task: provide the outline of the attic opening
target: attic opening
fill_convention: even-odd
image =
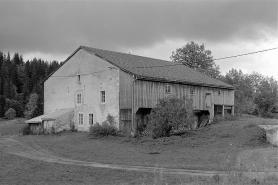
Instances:
[[[82,76],[78,75],[76,77],[77,81],[76,79],[77,83],[79,83],[81,82],[81,77]]]

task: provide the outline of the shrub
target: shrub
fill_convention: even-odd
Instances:
[[[77,129],[76,129],[74,124],[71,124],[70,126],[70,130],[73,132],[77,132]]]
[[[230,120],[230,121],[239,119],[240,115],[225,115],[225,117],[222,117],[221,115],[218,115],[214,116],[214,117],[211,124],[217,124],[221,122],[221,121]]]
[[[173,128],[177,129],[182,126],[186,126],[191,124],[193,119],[189,119],[193,116],[193,110],[191,101],[184,98],[179,98],[171,97],[169,98],[161,99],[158,103],[155,108],[153,108],[149,116],[148,117],[149,121],[147,125],[147,130],[151,130],[153,138],[166,137],[170,136],[170,132]]]
[[[5,113],[5,118],[8,119],[14,119],[15,115],[16,117],[16,112],[13,108],[9,108]]]
[[[24,126],[21,131],[22,134],[25,135],[30,135],[31,134],[31,130],[29,124],[25,126]]]
[[[96,123],[96,124],[91,126],[89,130],[89,136],[92,137],[101,137],[110,136],[114,136],[118,135],[118,132],[115,126],[115,118],[109,114],[108,115],[106,121],[102,122],[102,125],[98,124],[100,123]]]
[[[50,133],[53,134],[55,134],[55,128],[53,124],[50,129]]]
[[[114,116],[113,116],[109,114],[108,115],[106,119],[107,120],[102,123],[104,124],[112,126],[115,126],[116,122]]]
[[[98,137],[111,136],[115,136],[117,135],[117,131],[115,127],[105,124],[101,125],[100,124],[96,124],[91,126],[89,132],[89,136],[94,137]]]

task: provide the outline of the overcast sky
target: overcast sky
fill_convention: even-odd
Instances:
[[[171,53],[188,42],[193,41],[205,45],[206,49],[211,50],[214,59],[278,47],[278,0],[207,0],[167,1],[142,1],[136,0],[122,1],[72,1],[55,0],[49,1],[31,1],[24,0],[10,1],[0,0],[0,51],[13,54],[15,52],[22,54],[25,61],[35,57],[47,60],[54,60],[63,61],[77,48],[81,45],[110,50],[118,51],[156,58],[170,60]],[[255,71],[268,76],[273,76],[278,80],[278,50],[270,51],[247,56],[215,61],[219,66],[223,75],[232,68],[241,69],[246,73]]]

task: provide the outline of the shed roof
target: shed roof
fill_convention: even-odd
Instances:
[[[58,110],[52,113],[43,115],[33,118],[29,120],[26,120],[25,123],[40,123],[45,120],[45,121],[54,120],[58,119],[60,117],[70,113],[73,112],[73,109],[60,109],[62,110]]]
[[[114,65],[122,70],[131,74],[136,75],[137,79],[142,79],[156,81],[167,82],[180,83],[184,84],[201,86],[214,87],[229,89],[234,89],[233,86],[199,72],[184,65],[163,60],[146,57],[136,55],[117,52],[83,46],[81,46],[76,50],[66,59],[64,63],[70,59],[76,52],[82,49]]]

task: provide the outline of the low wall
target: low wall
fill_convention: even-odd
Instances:
[[[267,142],[268,140],[272,145],[277,146],[278,146],[278,125],[257,125],[260,127],[265,129],[266,131]]]

